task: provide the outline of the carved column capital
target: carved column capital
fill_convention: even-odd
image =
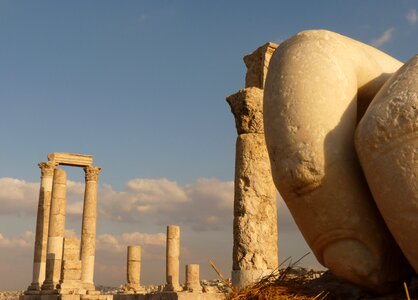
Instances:
[[[227,97],[226,99],[231,108],[233,114],[235,119],[236,127],[238,134],[253,133],[264,134],[263,123],[263,90],[256,87],[251,87],[249,88],[241,89],[240,91],[234,94]]]
[[[47,161],[49,162],[42,162],[37,165],[41,168],[41,177],[52,177],[55,169],[58,165],[58,163],[51,161]]]
[[[98,181],[98,176],[101,170],[101,167],[91,166],[86,166],[85,168],[84,166],[85,176],[85,180],[88,181]]]

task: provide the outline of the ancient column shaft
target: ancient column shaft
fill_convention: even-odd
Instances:
[[[36,233],[35,238],[34,253],[33,276],[31,285],[28,287],[28,291],[39,291],[45,279],[46,259],[47,249],[48,233],[50,212],[51,198],[52,186],[54,170],[57,164],[50,162],[43,162],[38,164],[41,169],[41,176],[40,191],[37,214]]]
[[[51,203],[49,224],[46,269],[46,278],[41,289],[48,290],[56,289],[57,285],[59,282],[61,274],[61,270],[63,247],[63,242],[65,230],[66,194],[66,172],[61,169],[55,169],[53,179],[52,198]]]
[[[81,240],[81,250],[82,272],[81,278],[85,288],[88,290],[95,290],[93,279],[94,275],[94,269],[96,234],[97,210],[97,189],[98,175],[101,169],[100,167],[88,166],[84,167],[85,175],[85,189],[83,213]]]
[[[278,239],[277,222],[276,189],[272,178],[270,162],[264,138],[263,117],[263,89],[268,67],[268,62],[277,45],[268,43],[244,58],[248,70],[246,78],[246,88],[241,90],[237,93],[227,97],[227,101],[235,118],[236,127],[238,134],[236,145],[235,178],[234,207],[234,237],[232,282],[235,286],[242,287],[251,283],[274,270],[278,265],[278,254],[277,243]]]
[[[125,290],[130,291],[134,291],[132,292],[138,291],[141,289],[140,284],[141,262],[141,247],[139,246],[128,246],[127,253],[127,285],[125,286]]]
[[[236,149],[235,203],[234,216],[234,225],[233,270],[274,270],[278,265],[278,255],[277,242],[278,238],[277,225],[276,190],[273,184],[268,156],[263,135],[243,134],[237,138]]]
[[[180,227],[171,225],[167,227],[167,231],[166,266],[166,276],[167,284],[165,288],[166,291],[180,291],[179,276],[179,266],[180,244]]]
[[[186,268],[186,284],[185,288],[187,291],[194,292],[200,292],[202,291],[202,287],[200,283],[200,271],[199,264],[187,264],[185,270]]]

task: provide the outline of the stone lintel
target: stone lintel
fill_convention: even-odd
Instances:
[[[247,68],[246,79],[246,87],[256,87],[264,89],[265,82],[267,74],[269,64],[271,57],[278,46],[278,44],[268,42],[260,47],[250,54],[246,55],[243,59],[245,64]]]
[[[83,167],[88,166],[92,166],[93,164],[93,155],[89,155],[70,153],[65,153],[56,152],[52,153],[48,153],[48,161],[52,161],[57,163],[61,165],[76,166]]]

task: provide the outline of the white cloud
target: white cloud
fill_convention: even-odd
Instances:
[[[159,225],[176,224],[191,225],[195,230],[220,229],[232,222],[233,192],[233,182],[226,182],[216,179],[201,178],[189,184],[182,186],[173,181],[164,178],[158,179],[138,179],[128,181],[123,191],[116,191],[109,185],[100,186],[98,193],[98,209],[100,216],[110,220],[129,223],[151,222]],[[39,195],[39,183],[32,183],[17,179],[9,178],[0,178],[0,214],[19,215],[25,214],[35,216],[37,208]],[[72,218],[80,218],[83,208],[84,183],[69,181],[67,183],[67,217]]]
[[[407,20],[409,24],[413,25],[417,23],[418,21],[418,15],[416,10],[415,9],[411,9],[411,11],[410,9],[406,15],[406,20]]]
[[[131,223],[139,223],[147,220],[159,225],[176,224],[183,224],[191,226],[194,230],[220,229],[232,222],[233,192],[233,182],[226,182],[216,179],[209,179],[205,178],[199,179],[192,183],[182,186],[173,181],[164,178],[160,179],[135,179],[128,182],[123,192],[114,191],[110,185],[105,185],[99,190],[100,206],[99,208],[101,215],[115,221]]]
[[[161,179],[135,179],[128,181],[126,187],[128,192],[133,196],[135,200],[144,204],[154,204],[157,202],[170,202],[183,203],[188,201],[187,197],[183,189],[178,186],[176,182],[168,180],[169,179],[163,178]]]
[[[395,29],[396,28],[392,27],[387,30],[383,32],[383,34],[379,37],[375,39],[372,40],[371,45],[373,45],[375,47],[380,47],[387,43],[392,39]]]
[[[22,248],[33,248],[34,246],[35,235],[33,232],[27,231],[20,237],[14,238],[16,239],[11,239],[7,238],[0,233],[0,248],[7,248],[11,249]]]
[[[132,245],[140,245],[144,250],[149,246],[158,246],[162,247],[165,246],[166,236],[164,233],[159,233],[153,234],[137,232],[133,232],[129,233],[125,233],[120,235],[106,234],[102,234],[97,237],[97,251],[112,252],[125,253],[127,250],[127,246]]]
[[[0,178],[0,214],[35,214],[37,209],[39,190],[39,184],[35,183],[30,183],[23,180],[16,179],[10,178]]]
[[[175,182],[165,178],[157,179],[137,179],[129,180],[122,191],[115,191],[111,185],[100,185],[98,191],[98,211],[100,219],[133,224],[165,226],[169,224],[175,224],[188,227],[195,231],[217,230],[216,231],[232,228],[233,210],[234,185],[232,181],[224,181],[213,178],[202,178],[185,185],[180,185]],[[39,197],[39,184],[11,178],[0,178],[0,214],[19,215],[26,214],[35,216]],[[84,183],[67,181],[67,217],[71,219],[80,220],[83,208]],[[279,215],[284,210],[280,208],[281,203],[279,201]]]

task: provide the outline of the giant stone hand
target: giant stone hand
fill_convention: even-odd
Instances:
[[[303,31],[281,44],[275,52],[271,60],[264,93],[264,122],[266,142],[272,167],[273,178],[276,186],[286,203],[303,235],[319,262],[328,268],[338,277],[379,292],[384,292],[399,284],[413,272],[418,270],[418,57],[413,58],[403,66],[401,62],[370,46],[332,32],[321,30]]]

